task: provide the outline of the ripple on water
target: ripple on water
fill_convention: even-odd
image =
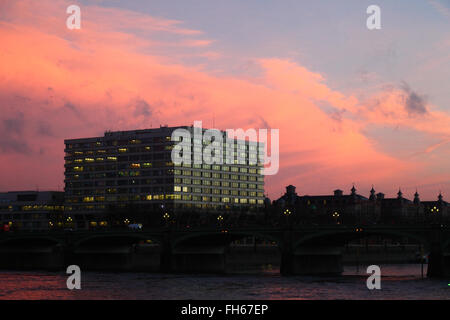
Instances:
[[[368,290],[366,286],[367,275],[364,267],[345,267],[343,277],[284,277],[272,271],[266,273],[227,275],[222,276],[212,275],[171,275],[136,273],[120,273],[86,272],[82,273],[82,290],[67,290],[66,285],[66,273],[8,271],[0,273],[0,299],[207,299],[211,300],[226,299],[234,300],[271,299],[426,299],[450,299],[450,289],[448,282],[444,281],[421,278],[421,265],[381,265],[382,275],[382,290]]]

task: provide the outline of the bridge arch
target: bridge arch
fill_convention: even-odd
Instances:
[[[156,235],[144,233],[137,232],[135,233],[121,233],[105,234],[101,234],[89,235],[76,240],[73,244],[74,247],[79,247],[90,243],[105,244],[103,243],[118,244],[133,244],[140,241],[147,240],[151,240],[155,242],[160,245],[162,245],[162,241],[161,237]]]
[[[56,245],[63,244],[65,240],[45,235],[26,235],[20,234],[22,235],[9,237],[1,239],[0,240],[0,246],[4,245],[19,244],[39,244]]]
[[[255,238],[267,240],[272,242],[276,242],[281,251],[283,244],[281,238],[275,235],[269,233],[265,233],[258,231],[231,231],[223,232],[220,230],[215,231],[210,231],[191,233],[186,234],[175,239],[171,244],[172,249],[176,249],[183,245],[196,244],[203,244],[208,241],[212,245],[228,245],[232,242],[238,240],[248,237],[255,237]]]

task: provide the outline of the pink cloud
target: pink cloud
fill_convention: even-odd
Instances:
[[[183,22],[149,16],[120,9],[89,6],[83,10],[82,30],[70,31],[65,28],[65,7],[70,3],[59,0],[39,2],[45,10],[35,10],[30,1],[7,1],[0,22],[0,37],[2,44],[0,51],[0,101],[3,106],[0,118],[0,130],[6,131],[8,125],[17,125],[18,130],[7,133],[6,139],[0,140],[1,190],[29,189],[38,184],[43,188],[56,188],[63,183],[63,139],[99,135],[105,130],[123,130],[156,126],[160,124],[179,125],[191,124],[196,120],[203,120],[205,126],[211,127],[213,116],[217,128],[256,127],[269,126],[280,129],[281,169],[277,176],[267,178],[268,192],[277,195],[286,184],[296,184],[303,193],[323,193],[355,182],[367,186],[373,183],[389,188],[411,178],[424,165],[417,160],[406,161],[381,152],[361,131],[368,123],[401,124],[437,134],[448,134],[450,129],[439,126],[449,122],[448,114],[430,108],[426,123],[402,110],[401,91],[386,91],[364,103],[352,95],[346,95],[327,86],[325,77],[294,62],[280,59],[262,59],[253,61],[261,70],[261,76],[250,79],[235,77],[216,76],[200,68],[184,64],[171,58],[149,53],[146,49],[161,46],[161,40],[152,39],[152,34],[173,33],[180,37],[173,41],[185,46],[204,47],[203,55],[218,58],[222,55],[211,50],[212,40],[194,38],[204,32],[182,27]],[[338,121],[322,110],[319,105],[324,102],[355,117],[343,117]],[[433,176],[425,183],[435,183],[437,178]],[[167,41],[167,47],[174,43]]]

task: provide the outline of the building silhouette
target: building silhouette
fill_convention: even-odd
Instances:
[[[291,213],[295,212],[297,221],[307,223],[313,221],[318,221],[326,223],[337,223],[348,224],[355,223],[366,224],[375,223],[392,224],[430,222],[437,222],[450,217],[450,204],[443,200],[442,194],[439,194],[437,201],[421,201],[417,190],[412,201],[404,197],[400,188],[395,198],[386,198],[383,193],[377,193],[372,186],[369,197],[358,194],[355,186],[352,187],[349,194],[344,194],[342,190],[335,190],[333,195],[321,195],[315,196],[305,195],[301,196],[297,194],[295,186],[290,185],[286,187],[286,193],[271,204],[273,210],[282,213],[287,209]]]

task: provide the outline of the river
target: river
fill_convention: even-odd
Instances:
[[[398,264],[394,265],[381,265],[381,290],[368,290],[366,284],[366,267],[346,266],[342,277],[307,277],[303,276],[285,277],[279,275],[279,270],[267,268],[247,273],[220,275],[177,275],[142,273],[81,272],[81,290],[68,290],[66,286],[67,275],[63,272],[25,271],[0,271],[0,299],[121,299],[161,299],[165,300],[178,299],[234,300],[271,299],[308,299],[312,300],[343,299],[450,299],[450,281],[421,278],[421,264]],[[426,264],[424,270],[426,275]]]

